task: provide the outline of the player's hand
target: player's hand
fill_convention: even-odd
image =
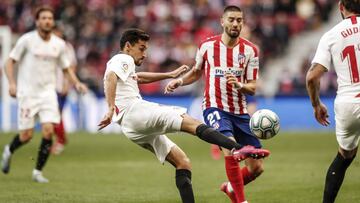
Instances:
[[[16,84],[10,84],[9,87],[9,95],[12,97],[16,98],[17,87]]]
[[[169,73],[171,78],[176,78],[189,71],[190,70],[189,66],[185,65],[183,65],[181,66],[173,71],[172,71]]]
[[[174,92],[176,88],[177,89],[180,85],[181,86],[183,82],[182,79],[174,79],[176,80],[172,80],[166,85],[164,93],[167,94]]]
[[[76,90],[82,94],[83,94],[87,93],[88,89],[87,86],[80,82],[78,83],[76,83],[75,86]]]
[[[240,82],[238,80],[232,73],[227,72],[226,74],[225,72],[225,77],[227,81],[227,83],[233,85],[233,87],[237,89],[241,89],[243,86],[244,85]]]
[[[108,112],[100,122],[98,125],[98,131],[104,128],[110,124],[112,120],[112,118],[114,111],[111,109],[110,108]]]
[[[314,114],[316,119],[320,124],[324,126],[328,126],[330,124],[328,112],[326,106],[324,104],[320,102],[320,104],[316,106],[312,107],[314,108]]]

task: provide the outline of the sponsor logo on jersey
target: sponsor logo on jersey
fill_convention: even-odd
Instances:
[[[233,69],[225,68],[225,69],[220,67],[216,67],[218,68],[215,68],[215,77],[223,77],[226,73],[230,73],[234,75],[236,77],[240,77],[242,75],[243,71],[244,70],[238,69],[231,68]]]

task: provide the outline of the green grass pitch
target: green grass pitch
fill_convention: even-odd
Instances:
[[[31,172],[36,160],[40,136],[37,132],[33,141],[17,151],[12,160],[11,170],[8,175],[0,174],[0,203],[112,203],[116,202],[133,203],[158,203],[181,202],[175,183],[175,175],[173,167],[169,164],[161,165],[152,154],[134,144],[125,137],[120,135],[108,134],[97,135],[84,133],[69,134],[70,142],[63,154],[59,156],[51,156],[49,161],[44,171],[44,175],[52,181],[48,184],[39,184],[31,181]],[[263,145],[272,152],[271,156],[265,160],[265,173],[255,181],[246,186],[246,196],[248,201],[252,203],[316,203],[321,202],[325,173],[337,150],[337,144],[333,133],[286,133],[282,132],[271,140],[263,141]],[[175,134],[168,136],[184,150],[192,161],[193,171],[193,187],[197,203],[212,203],[231,202],[219,189],[219,185],[226,179],[223,160],[212,160],[209,153],[209,145],[192,136],[183,134]],[[360,171],[359,160],[357,157],[349,169],[337,199],[337,203],[360,202]],[[0,142],[1,152],[3,146],[11,140],[13,135],[1,133]]]

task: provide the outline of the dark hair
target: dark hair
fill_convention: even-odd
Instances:
[[[242,9],[241,11],[240,7],[233,5],[228,5],[230,6],[226,6],[224,9],[223,13],[225,14],[227,12],[234,12],[232,11],[238,12],[242,12]]]
[[[352,12],[356,14],[360,14],[360,0],[340,0],[341,4],[343,4],[346,10],[350,12]]]
[[[140,40],[145,41],[149,41],[150,37],[146,32],[140,29],[134,28],[129,28],[131,29],[126,29],[122,34],[120,41],[120,48],[122,51],[125,46],[126,42],[129,42],[132,46]]]
[[[53,9],[49,6],[42,6],[38,8],[37,8],[35,12],[35,19],[38,20],[38,17],[39,19],[41,13],[45,11],[48,11],[52,13],[53,17],[54,17],[55,14]]]

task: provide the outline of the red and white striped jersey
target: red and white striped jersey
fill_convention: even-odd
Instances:
[[[221,35],[217,35],[209,38],[200,44],[199,48],[196,55],[196,61],[195,68],[200,70],[204,69],[205,73],[205,88],[203,104],[203,109],[211,107],[219,108],[224,111],[236,114],[246,114],[247,110],[246,108],[247,104],[245,95],[238,90],[234,89],[231,85],[226,83],[225,73],[230,72],[237,77],[240,82],[245,83],[250,80],[255,80],[258,78],[259,60],[258,48],[252,43],[240,37],[239,43],[234,48],[228,48],[221,40]]]
[[[312,63],[317,63],[323,65],[326,69],[330,69],[333,63],[337,76],[338,87],[336,101],[356,103],[360,103],[360,16],[352,16],[343,20],[322,36]]]

